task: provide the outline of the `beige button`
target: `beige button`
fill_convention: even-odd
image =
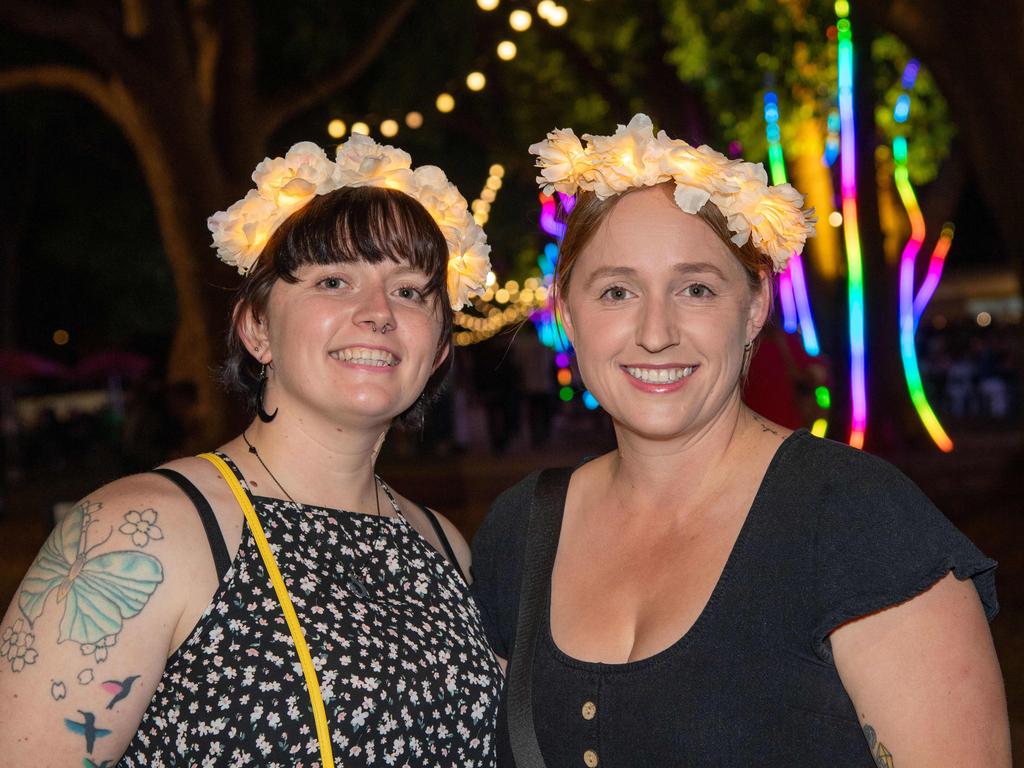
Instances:
[[[586,701],[582,707],[582,717],[586,720],[593,720],[596,715],[597,709],[595,703],[591,701]]]
[[[596,768],[600,762],[597,753],[593,750],[585,750],[583,757],[585,765],[589,768]]]

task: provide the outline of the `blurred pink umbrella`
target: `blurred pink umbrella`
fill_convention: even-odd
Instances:
[[[134,378],[146,371],[152,362],[147,358],[135,353],[113,350],[93,354],[82,359],[75,367],[73,373],[76,379],[95,379],[117,377]]]
[[[17,350],[0,350],[0,379],[11,381],[19,381],[33,378],[56,377],[68,376],[69,370],[65,365],[34,353]]]

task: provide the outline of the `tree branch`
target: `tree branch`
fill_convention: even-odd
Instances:
[[[117,30],[104,23],[98,16],[78,9],[6,0],[0,6],[0,24],[32,37],[63,42],[73,47],[89,58],[95,64],[113,74],[121,74],[129,71],[133,68],[132,58]]]
[[[128,116],[123,99],[123,94],[113,84],[94,72],[71,66],[54,64],[23,67],[0,71],[0,92],[9,92],[36,88],[41,89],[70,91],[86,98],[98,107],[121,127],[125,127]]]
[[[384,15],[385,19],[367,39],[363,46],[353,56],[322,75],[320,79],[308,86],[296,86],[287,93],[270,100],[270,104],[263,114],[258,129],[269,135],[288,119],[301,112],[314,106],[357,80],[374,61],[411,11],[416,0],[397,0],[394,6]]]

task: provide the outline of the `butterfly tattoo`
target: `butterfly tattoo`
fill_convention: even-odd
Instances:
[[[31,625],[41,615],[50,595],[55,593],[56,604],[65,606],[59,630],[59,642],[70,640],[79,644],[94,644],[121,631],[124,621],[139,613],[163,579],[162,565],[154,556],[134,551],[118,551],[92,556],[92,552],[111,538],[112,531],[101,541],[87,546],[88,530],[94,523],[92,513],[101,505],[84,502],[67,514],[45,543],[25,578],[18,600],[19,609]]]

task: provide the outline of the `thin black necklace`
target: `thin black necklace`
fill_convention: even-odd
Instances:
[[[257,460],[270,477],[293,505],[298,509],[302,506],[292,497],[276,477],[259,454],[257,449],[249,440],[244,430],[241,435],[250,452]],[[366,571],[365,566],[358,577],[348,573],[348,587],[360,600],[370,600],[370,593],[366,586]],[[383,482],[374,472],[376,511],[376,519],[381,520],[379,497],[379,490],[385,487]],[[400,510],[391,495],[385,490],[398,516],[402,516]],[[353,547],[353,551],[358,551],[354,540],[346,528],[345,533]]]
[[[249,440],[244,430],[241,436],[248,447],[249,453],[255,456],[257,460],[270,477],[284,494],[290,502],[298,507],[301,506],[288,492],[272,472],[259,454],[257,449]],[[379,488],[382,482],[378,476],[374,473],[375,489],[376,517],[381,517],[379,498]]]

